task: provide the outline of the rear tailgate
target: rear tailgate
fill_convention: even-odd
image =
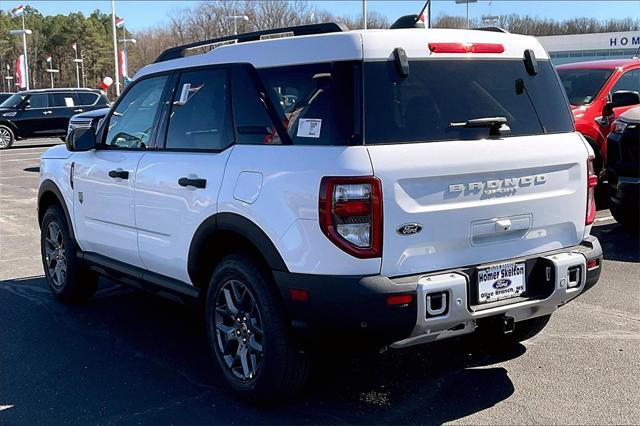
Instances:
[[[384,229],[382,275],[395,276],[493,262],[579,244],[584,235],[587,192],[587,150],[578,133],[565,133],[497,139],[472,140],[367,146],[375,174],[383,183]],[[419,224],[422,228],[420,232],[403,234],[400,230],[405,224]]]

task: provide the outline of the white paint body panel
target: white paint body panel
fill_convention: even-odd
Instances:
[[[236,145],[229,159],[219,199],[219,211],[235,213],[247,218],[260,227],[274,244],[291,272],[322,274],[375,274],[380,272],[380,259],[358,259],[344,252],[327,239],[319,229],[318,204],[320,182],[323,176],[360,176],[373,174],[366,147],[298,146],[286,146]],[[239,201],[233,196],[238,176],[247,171],[258,171],[263,175],[262,188],[258,197],[252,204]]]
[[[390,145],[368,146],[376,176],[381,179],[383,187],[384,233],[382,275],[395,276],[466,266],[533,254],[578,244],[584,237],[587,190],[586,164],[587,150],[578,133],[467,141],[452,141]],[[534,176],[545,176],[542,182],[528,184],[518,183],[519,188],[511,195],[495,196],[485,195],[482,190],[469,190],[470,185]],[[401,235],[395,230],[404,223],[420,223],[423,227],[421,232],[413,235]],[[508,221],[512,227],[506,233],[497,226],[499,220]],[[466,186],[464,191],[450,191],[451,184]]]
[[[141,160],[136,175],[136,188],[135,213],[137,220],[138,244],[143,265],[148,270],[189,283],[187,264],[190,244],[197,229],[207,218],[215,214],[217,210],[217,199],[223,179],[226,163],[234,148],[230,148],[220,153],[158,152],[148,151]],[[178,185],[178,180],[182,177],[206,179],[206,188],[184,187]]]
[[[138,164],[144,153],[140,151],[116,150],[93,150],[85,152],[76,152],[72,158],[75,163],[73,216],[75,222],[76,238],[82,250],[98,253],[116,260],[140,267],[142,266],[138,251],[136,220],[134,212],[134,200],[135,174]],[[129,171],[128,180],[109,177],[109,171],[119,169]],[[80,197],[84,200],[81,204]]]

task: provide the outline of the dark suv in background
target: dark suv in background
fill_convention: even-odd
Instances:
[[[62,136],[66,135],[69,119],[74,115],[87,111],[105,108],[109,106],[108,99],[98,89],[52,89],[34,90],[17,92],[0,104],[0,149],[5,149],[10,147],[16,139],[22,139],[32,137],[43,137]]]

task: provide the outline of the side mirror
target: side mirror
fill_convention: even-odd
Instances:
[[[626,91],[620,90],[622,91],[617,91],[612,95],[611,100],[612,108],[635,105],[640,104],[640,93],[633,91]]]
[[[94,149],[96,145],[96,140],[95,129],[91,127],[80,127],[72,130],[66,139],[66,145],[68,150],[74,152],[88,151]]]
[[[28,99],[24,101],[21,106],[23,110],[24,109],[29,109],[31,107],[31,103],[29,99]]]

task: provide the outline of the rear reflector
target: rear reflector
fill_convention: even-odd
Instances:
[[[293,301],[303,302],[307,302],[309,299],[309,295],[307,291],[298,289],[290,288],[289,287],[289,292],[290,296]]]
[[[410,304],[413,300],[413,295],[411,294],[403,294],[401,295],[396,295],[388,296],[387,299],[387,304],[390,305],[403,305]]]
[[[598,176],[595,174],[594,165],[593,163],[595,158],[594,156],[589,156],[587,160],[587,207],[586,214],[585,225],[590,225],[594,222],[596,214],[595,189],[598,183]]]
[[[599,265],[598,259],[589,259],[587,262],[587,269],[589,270],[596,269]]]
[[[429,43],[428,46],[429,50],[433,53],[504,53],[504,47],[502,44],[490,43]]]

